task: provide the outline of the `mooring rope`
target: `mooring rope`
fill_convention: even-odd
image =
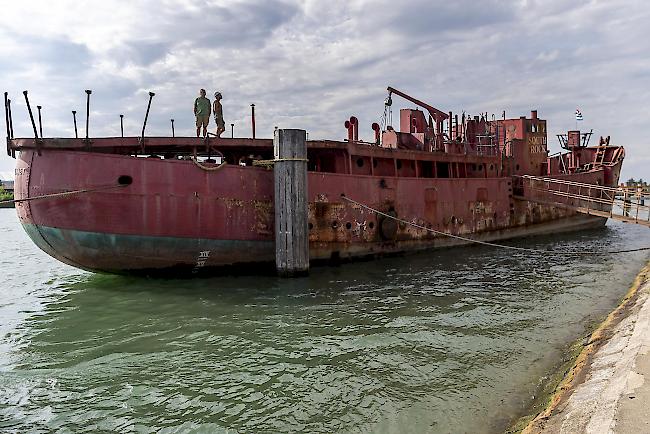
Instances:
[[[276,162],[295,161],[299,161],[306,162],[310,161],[306,158],[276,158],[278,159],[266,160],[253,160],[252,164],[255,166],[268,167],[273,166]]]
[[[482,245],[513,250],[535,253],[547,254],[552,253],[574,255],[600,255],[607,254],[626,253],[650,250],[650,247],[644,247],[632,249],[611,251],[574,251],[568,250],[540,249],[512,246],[490,242],[478,240],[432,229],[391,215],[349,198],[342,194],[341,198],[377,214],[414,227],[436,234],[460,240]]]
[[[63,197],[78,194],[89,193],[99,191],[103,191],[118,188],[125,187],[130,184],[113,184],[108,186],[102,186],[94,188],[81,189],[41,195],[20,199],[2,200],[0,204],[7,203],[18,203],[42,199],[46,199],[58,197]]]

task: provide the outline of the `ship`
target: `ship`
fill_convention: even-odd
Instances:
[[[593,197],[603,194],[597,187],[617,187],[625,152],[623,147],[610,145],[609,138],[601,138],[598,145],[588,146],[591,134],[573,130],[559,136],[563,152],[549,153],[547,122],[533,109],[529,116],[514,117],[445,112],[389,86],[383,120],[370,126],[374,140],[359,140],[359,121],[353,115],[342,124],[343,140],[307,140],[307,180],[309,260],[314,264],[366,259],[446,247],[603,227],[611,204],[596,201],[592,213],[580,211],[580,196],[572,194],[581,189]],[[39,248],[61,262],[89,271],[122,274],[200,274],[231,270],[253,273],[275,263],[273,140],[253,137],[156,137],[142,136],[51,138],[40,137],[32,116],[35,137],[16,138],[8,127],[7,152],[16,158],[15,181],[16,210],[22,227]],[[560,183],[549,201],[537,194],[533,181]],[[411,107],[399,109],[399,131],[392,126],[392,106],[394,97],[402,97]]]

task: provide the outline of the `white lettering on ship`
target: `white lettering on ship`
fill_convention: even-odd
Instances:
[[[197,273],[200,268],[204,267],[209,257],[211,251],[200,251],[198,256],[197,259],[196,264],[192,271],[193,273]]]

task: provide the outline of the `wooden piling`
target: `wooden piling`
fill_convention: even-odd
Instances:
[[[293,277],[307,274],[309,269],[308,211],[307,190],[307,160],[306,131],[295,129],[277,129],[274,134],[274,154],[275,158],[274,169],[275,213],[275,233],[276,267],[278,274],[283,277]]]

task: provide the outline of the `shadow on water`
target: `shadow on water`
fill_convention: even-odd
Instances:
[[[230,428],[243,431],[491,432],[500,430],[531,401],[541,379],[567,344],[584,332],[587,321],[606,314],[623,294],[648,255],[644,253],[608,256],[529,255],[521,252],[477,246],[329,267],[314,267],[307,278],[283,279],[267,276],[169,280],[85,274],[59,278],[57,285],[65,288],[53,294],[40,314],[29,317],[17,328],[25,343],[12,349],[16,363],[0,381],[0,403],[9,402],[11,410],[0,410],[0,416],[11,418],[8,427],[80,430],[195,429],[216,432]],[[555,237],[542,237],[508,242],[513,245],[548,249],[614,250],[649,245],[650,235],[633,227],[614,225],[602,229]]]

